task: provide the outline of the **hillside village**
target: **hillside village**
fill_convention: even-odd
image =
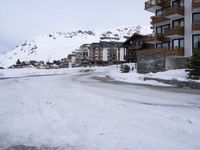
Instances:
[[[80,30],[68,32],[58,32],[41,35],[25,41],[7,53],[0,55],[0,150],[200,150],[200,0],[145,0],[144,10],[151,13],[150,21],[151,27],[139,25],[118,27],[104,31]],[[57,18],[49,21],[41,15],[44,11],[46,17],[59,16],[63,20],[74,25],[66,14],[76,18],[73,14],[77,12],[77,18],[80,22],[80,17],[85,21],[79,25],[87,24],[82,13],[88,8],[103,24],[107,24],[103,11],[117,16],[115,19],[119,19],[114,11],[122,12],[127,11],[130,16],[121,16],[134,20],[134,16],[140,14],[135,12],[141,1],[108,1],[104,0],[98,1],[81,1],[82,3],[71,1],[54,1],[50,0],[42,1],[29,0],[25,3],[24,1],[12,1],[13,6],[6,7],[5,19],[9,17],[8,9],[13,11],[17,21],[22,15],[17,13],[21,7],[20,12],[29,16],[29,9],[33,14],[38,13],[37,20],[42,16],[42,20],[50,26],[54,24]],[[129,13],[127,7],[123,7],[122,3],[132,7]],[[25,18],[29,24],[34,17]],[[32,25],[35,30],[39,30],[40,22],[38,26]],[[119,9],[113,11],[111,5]],[[96,11],[97,3],[100,10]],[[105,4],[110,9],[104,9]],[[6,0],[0,4],[7,4]],[[12,7],[16,5],[17,11]],[[98,15],[104,16],[102,20]],[[73,12],[69,11],[72,6]],[[41,5],[38,11],[38,4]]]
[[[136,29],[134,33],[130,31],[127,35],[123,37],[124,41],[120,41],[120,36],[109,31],[102,34],[99,41],[94,41],[91,43],[86,43],[79,45],[80,47],[69,54],[63,57],[62,59],[45,62],[42,60],[38,61],[34,60],[26,61],[18,59],[16,63],[8,68],[17,68],[34,67],[38,69],[51,69],[66,68],[88,66],[104,66],[116,64],[131,63],[136,63],[137,67],[138,73],[143,73],[156,72],[174,69],[179,69],[186,68],[189,56],[191,58],[193,51],[199,51],[200,45],[199,35],[200,31],[199,16],[199,1],[193,0],[192,5],[195,11],[192,23],[193,26],[184,25],[184,16],[186,21],[189,19],[184,15],[183,2],[178,0],[173,2],[173,4],[171,4],[169,0],[159,1],[150,0],[150,1],[145,2],[145,10],[151,12],[155,13],[156,12],[155,16],[151,17],[151,29],[153,30],[153,34],[145,35],[141,34],[140,31],[142,27],[137,25]],[[81,31],[81,30],[76,33],[68,34],[67,38],[71,38],[75,35],[80,34],[96,35],[91,31]],[[55,39],[54,35],[49,34],[49,38]],[[34,49],[38,49],[36,45],[31,49],[34,54]],[[167,8],[172,5],[172,11],[164,8]],[[190,30],[192,34],[188,34],[188,30]]]

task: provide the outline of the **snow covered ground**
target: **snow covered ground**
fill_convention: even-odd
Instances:
[[[187,79],[188,75],[187,77],[188,72],[185,72],[185,69],[169,70],[169,71],[154,73],[142,74],[138,74],[136,70],[132,70],[128,73],[121,73],[119,69],[116,67],[114,68],[112,68],[108,75],[109,76],[114,79],[120,81],[132,83],[143,84],[153,85],[162,86],[171,86],[166,84],[165,84],[155,81],[144,81],[144,79],[145,77],[154,78],[169,80],[187,81],[199,82],[200,84],[200,80],[193,80]],[[129,66],[133,67],[133,64],[129,64]]]
[[[162,150],[200,150],[200,99],[199,94],[170,91],[161,90],[159,89],[114,82],[107,80],[106,75],[109,74],[110,68],[98,68],[96,72],[79,72],[80,69],[58,70],[51,70],[47,73],[55,74],[60,72],[60,75],[35,77],[26,77],[0,80],[0,149],[3,149],[14,146],[19,145],[33,146],[33,148],[40,148],[72,150]],[[7,70],[1,71],[1,77],[16,76],[22,76],[20,72],[24,72],[23,76],[28,74],[29,75],[44,74],[43,71],[25,70],[12,73]]]
[[[15,77],[22,77],[38,75],[61,75],[80,72],[82,70],[93,70],[98,73],[102,73],[112,78],[117,81],[121,81],[131,83],[139,84],[143,84],[157,86],[165,86],[167,87],[172,86],[163,83],[151,80],[144,80],[145,77],[162,79],[169,80],[188,81],[199,82],[200,84],[200,80],[193,80],[187,79],[187,72],[185,72],[185,69],[170,70],[168,71],[155,73],[143,74],[138,74],[136,70],[132,70],[128,73],[121,73],[119,67],[120,66],[112,65],[114,66],[102,67],[84,67],[76,68],[56,69],[49,69],[51,70],[41,69],[43,70],[33,68],[15,69],[6,69],[0,70],[0,78]],[[133,64],[128,64],[131,68],[135,65]]]

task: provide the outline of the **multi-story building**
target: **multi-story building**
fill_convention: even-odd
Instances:
[[[154,49],[160,51],[165,51],[166,55],[166,69],[174,68],[172,67],[176,66],[177,67],[182,64],[182,59],[192,56],[193,51],[200,50],[200,0],[150,0],[145,3],[145,10],[149,11],[155,14],[155,15],[151,17],[151,22],[154,36],[149,39],[148,38],[148,42],[154,44]]]
[[[125,62],[125,53],[126,55],[125,48],[123,46],[123,42],[109,42],[101,41],[98,43],[92,43],[90,46],[89,50],[90,50],[89,54],[89,58],[90,58],[92,64],[102,65],[113,64],[121,63]]]

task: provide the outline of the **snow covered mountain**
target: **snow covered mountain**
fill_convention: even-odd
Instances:
[[[26,41],[19,45],[14,49],[10,51],[5,54],[0,55],[0,66],[5,68],[10,66],[16,63],[17,59],[20,59],[21,61],[28,60],[44,61],[45,62],[49,61],[50,62],[54,60],[58,60],[65,57],[74,50],[79,48],[82,44],[88,44],[93,42],[106,41],[119,41],[124,42],[128,36],[129,38],[133,33],[138,32],[142,34],[146,34],[151,32],[149,26],[142,27],[140,26],[132,26],[130,27],[122,27],[114,29],[104,32],[96,32],[88,30],[84,31],[80,30],[73,32],[58,32],[51,34],[44,35],[38,36]]]

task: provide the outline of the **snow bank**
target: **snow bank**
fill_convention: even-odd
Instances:
[[[162,82],[152,81],[154,80],[144,81],[144,79],[145,75],[139,74],[135,72],[137,71],[132,71],[129,73],[122,73],[117,69],[110,71],[109,76],[114,79],[120,81],[131,83],[140,84],[152,85],[157,86],[171,86],[171,85],[160,83]]]
[[[154,73],[142,74],[138,74],[136,69],[132,71],[132,70],[128,73],[121,73],[119,69],[113,68],[112,69],[107,75],[114,79],[120,81],[132,83],[141,84],[153,85],[162,86],[171,86],[166,84],[165,84],[155,81],[144,81],[144,77],[155,78],[167,80],[173,80],[184,81],[188,81],[199,82],[200,84],[200,80],[193,80],[187,79],[187,72],[185,72],[185,69],[169,70],[169,71]],[[133,64],[129,64],[129,66],[133,66]]]
[[[43,69],[39,70],[41,69],[29,68],[24,68],[22,69],[6,69],[0,70],[0,78],[18,77],[23,77],[37,75],[59,75],[73,73],[79,72],[81,68],[73,68],[57,69],[48,69],[50,70]]]

